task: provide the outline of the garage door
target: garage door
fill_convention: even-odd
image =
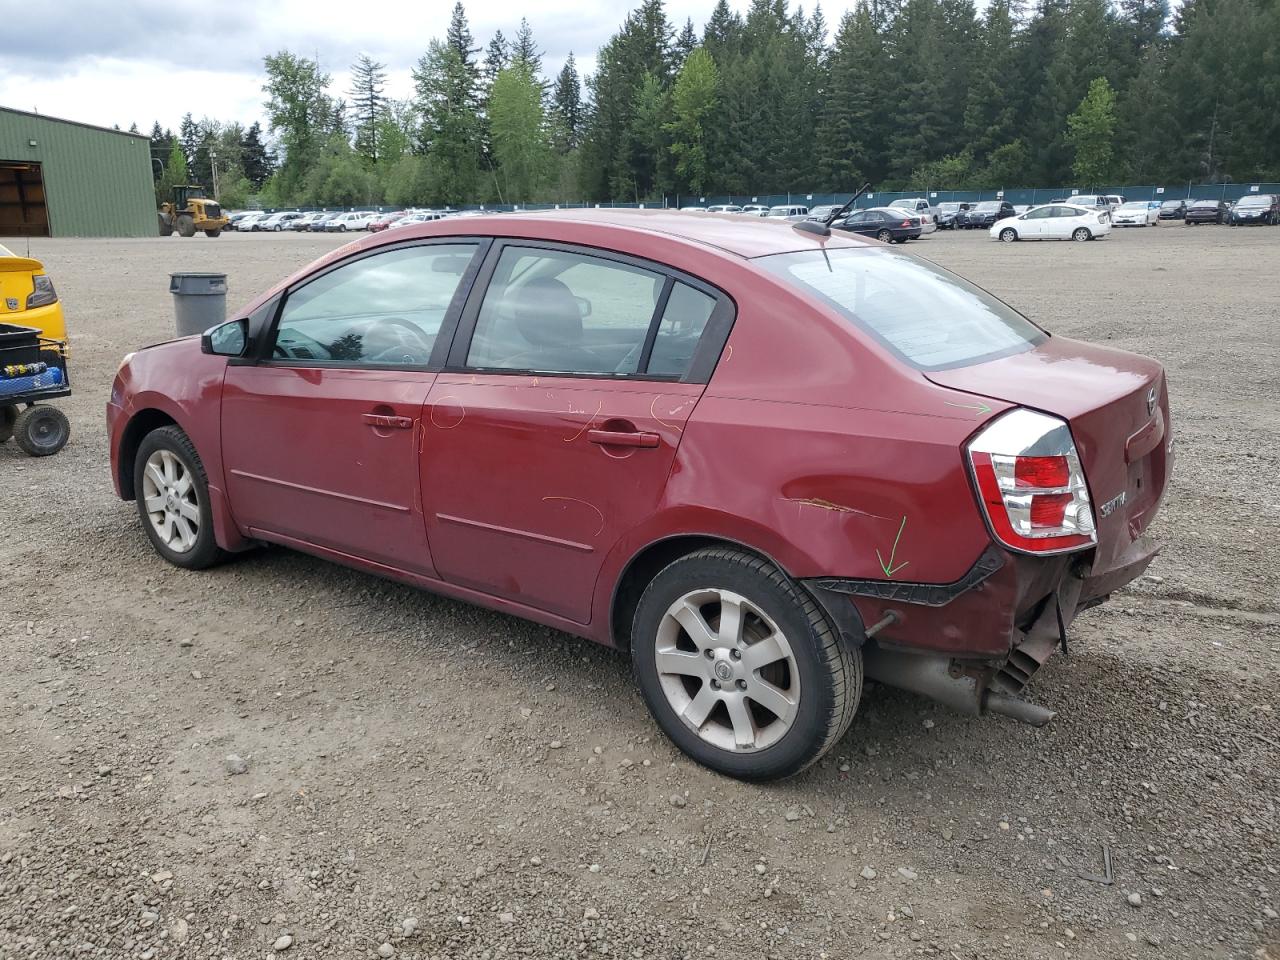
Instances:
[[[50,236],[43,181],[40,163],[20,162],[0,160],[0,236]]]

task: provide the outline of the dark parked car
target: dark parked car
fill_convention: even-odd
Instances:
[[[1187,208],[1187,201],[1180,199],[1164,200],[1160,205],[1158,216],[1160,220],[1181,220],[1185,219]]]
[[[326,213],[311,222],[307,229],[312,232],[326,232],[328,223],[339,215],[340,210],[334,212]]]
[[[626,651],[656,723],[688,755],[730,776],[766,780],[802,771],[841,739],[857,711],[864,676],[937,698],[968,714],[998,713],[1040,725],[1052,712],[1016,696],[1063,642],[1073,619],[1143,573],[1156,551],[1145,531],[1156,516],[1172,463],[1165,374],[1153,359],[1048,334],[995,297],[928,262],[849,234],[814,235],[811,223],[741,222],[662,211],[595,210],[447,219],[365,236],[308,266],[204,334],[138,350],[121,363],[106,407],[112,479],[161,557],[182,568],[205,568],[260,543],[275,544],[552,626]],[[476,709],[516,695],[488,689]]]
[[[997,221],[1017,215],[1013,205],[1006,201],[993,201],[979,201],[966,214],[963,226],[967,229],[988,228]]]
[[[1268,194],[1251,194],[1239,199],[1231,209],[1228,222],[1232,225],[1275,225],[1280,222],[1280,196]]]
[[[957,225],[957,219],[959,215],[969,210],[971,205],[967,202],[959,202],[949,201],[937,204],[937,223],[939,229],[955,229]]]
[[[1229,210],[1228,205],[1224,201],[1216,200],[1194,200],[1189,203],[1184,218],[1184,223],[1188,225],[1196,225],[1208,223],[1220,224],[1226,222]]]
[[[920,217],[900,209],[886,208],[869,208],[855,212],[842,221],[832,224],[835,229],[864,236],[872,237],[884,243],[896,242],[903,243],[911,239],[918,239],[922,234],[923,227]]]

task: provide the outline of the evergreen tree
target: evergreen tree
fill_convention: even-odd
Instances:
[[[255,121],[246,131],[241,144],[242,165],[245,176],[255,188],[260,189],[273,172],[274,159],[268,152],[262,140],[260,123]]]
[[[675,40],[673,45],[674,65],[678,70],[683,65],[687,58],[698,44],[698,38],[694,26],[692,18],[687,18],[684,26]]]
[[[479,48],[473,46],[474,38],[470,30],[463,4],[458,0],[453,8],[446,34],[446,44],[455,51],[465,71],[474,75],[477,69],[475,55],[479,52]]]
[[[507,42],[501,30],[497,30],[486,49],[482,70],[482,80],[487,91],[501,71],[510,65],[511,57]]]
[[[557,78],[552,95],[552,117],[557,129],[559,152],[564,153],[578,145],[584,120],[584,110],[581,93],[581,85],[573,53],[570,52]]]
[[[531,27],[526,18],[522,18],[511,50],[511,60],[514,65],[523,65],[534,78],[540,77],[542,69],[542,52],[538,49],[534,39]]]
[[[477,193],[480,165],[480,122],[473,105],[474,77],[457,49],[434,39],[413,71],[415,90],[415,106],[422,119],[419,140],[425,154],[422,186],[431,202],[443,204],[469,203]]]
[[[386,74],[386,65],[375,61],[362,53],[352,68],[352,87],[350,91],[355,115],[355,151],[371,164],[377,164],[381,155],[380,137],[386,105],[384,94]]]

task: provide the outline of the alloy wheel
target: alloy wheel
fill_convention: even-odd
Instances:
[[[148,458],[144,469],[142,494],[148,517],[157,536],[174,553],[186,553],[195,546],[200,529],[200,510],[192,475],[183,462],[170,450],[157,450]]]
[[[727,751],[745,754],[766,749],[783,738],[796,720],[801,695],[799,669],[788,638],[762,609],[735,592],[711,588],[690,592],[677,599],[663,616],[656,635],[656,663],[659,682],[673,712],[706,743]]]
[[[1091,234],[1087,228],[1082,227],[1075,230],[1072,235],[1072,239],[1079,242],[1087,241],[1091,239]]]

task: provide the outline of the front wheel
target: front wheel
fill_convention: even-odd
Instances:
[[[1072,240],[1079,242],[1084,242],[1092,239],[1092,235],[1088,229],[1083,227],[1079,227],[1072,234]]]
[[[223,560],[224,552],[218,547],[214,534],[206,474],[199,456],[187,435],[178,426],[166,426],[150,432],[140,444],[134,463],[134,485],[137,507],[144,529],[157,552],[172,564],[189,569],[202,569]]]
[[[863,680],[861,653],[844,642],[813,599],[779,569],[760,557],[731,548],[712,548],[696,552],[671,563],[656,576],[642,595],[633,623],[632,660],[641,692],[654,718],[669,738],[691,758],[721,773],[746,780],[774,780],[796,774],[818,760],[846,732],[859,703]]]
[[[205,235],[209,238],[216,238],[220,236],[221,232],[221,228],[211,228],[205,230]]]
[[[1000,240],[1005,243],[1011,243],[1017,240],[1018,236],[1016,232],[1013,228],[1005,228],[1000,232],[999,237]]]
[[[891,243],[893,238],[891,231],[882,228],[877,234],[877,239],[883,243]]]

